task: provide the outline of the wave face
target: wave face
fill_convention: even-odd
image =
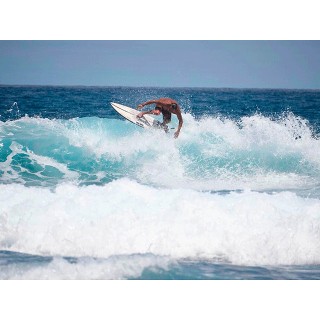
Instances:
[[[20,97],[30,96],[29,115],[11,101],[0,116],[0,279],[56,278],[75,279],[117,279],[144,278],[147,273],[152,278],[170,277],[178,272],[182,278],[233,278],[253,277],[259,273],[270,275],[270,268],[312,266],[313,277],[320,278],[320,146],[317,111],[319,92],[230,91],[185,89],[178,90],[152,89],[107,89],[110,100],[134,106],[143,95],[146,101],[151,93],[157,96],[170,96],[184,103],[183,128],[178,139],[172,138],[178,121],[174,116],[169,134],[156,130],[145,130],[122,119],[106,106],[96,111],[97,102],[90,98],[89,91],[101,94],[100,89],[73,89],[11,88],[9,98],[13,91]],[[62,109],[63,103],[67,103],[67,95],[75,92],[79,94],[77,107]],[[56,105],[43,111],[37,97],[48,92],[47,100]],[[294,111],[280,108],[279,96],[294,102]],[[253,98],[265,105],[265,110],[246,111]],[[302,274],[295,273],[292,278],[307,278],[312,275],[310,270]],[[283,278],[282,271],[276,275],[272,273],[271,278]],[[81,102],[93,102],[86,108]],[[303,100],[311,102],[304,108]],[[218,274],[223,270],[231,274]],[[269,274],[262,270],[267,266]]]
[[[255,190],[309,189],[318,187],[320,172],[320,143],[306,121],[289,113],[283,116],[276,121],[258,114],[235,121],[227,118],[211,117],[196,119],[189,114],[184,114],[184,128],[179,140],[172,139],[173,130],[169,134],[156,130],[144,130],[127,122],[115,119],[81,118],[62,120],[23,117],[18,120],[4,122],[0,124],[1,151],[0,156],[1,183],[20,183],[27,186],[55,186],[63,182],[71,182],[80,185],[98,184],[103,185],[116,179],[126,177],[144,184],[169,188],[190,188],[196,190],[229,190],[249,188]]]

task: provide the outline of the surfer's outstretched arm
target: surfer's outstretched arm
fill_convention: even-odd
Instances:
[[[138,105],[137,109],[139,110],[143,108],[144,106],[152,104],[158,103],[158,100],[151,100],[149,101],[148,101],[144,103]]]

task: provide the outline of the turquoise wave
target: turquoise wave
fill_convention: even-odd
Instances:
[[[173,139],[174,129],[168,134],[158,130],[145,130],[125,121],[115,119],[91,117],[65,120],[25,117],[18,120],[0,122],[0,183],[21,183],[27,186],[54,186],[63,182],[73,182],[80,185],[98,184],[103,185],[118,178],[127,177],[146,184],[165,187],[185,187],[206,190],[215,190],[245,188],[259,189],[302,188],[316,185],[320,175],[320,147],[319,139],[315,137],[307,121],[291,114],[276,120],[260,115],[244,117],[237,121],[226,118],[210,117],[196,119],[189,114],[185,114],[183,127],[179,139]],[[172,128],[177,125],[173,121]]]

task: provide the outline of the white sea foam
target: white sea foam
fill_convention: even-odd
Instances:
[[[78,187],[68,184],[59,185],[54,192],[44,188],[28,187],[13,184],[0,186],[0,249],[36,254],[80,257],[84,256],[106,258],[117,255],[148,254],[170,257],[174,259],[187,258],[223,259],[236,264],[256,265],[303,264],[320,263],[320,200],[302,198],[290,192],[270,194],[247,191],[222,195],[182,189],[158,189],[126,179],[121,179],[103,186]]]
[[[64,120],[54,120],[26,117],[22,119],[1,124],[1,142],[0,149],[9,145],[11,152],[0,165],[1,178],[5,183],[24,182],[20,172],[13,170],[14,155],[21,155],[44,169],[49,165],[64,174],[54,192],[44,188],[26,188],[21,185],[9,184],[0,186],[0,249],[13,250],[30,253],[81,257],[85,256],[106,258],[116,255],[126,255],[151,253],[157,256],[168,256],[174,259],[185,258],[220,258],[239,264],[311,264],[320,262],[320,244],[319,200],[302,198],[291,192],[265,194],[249,191],[222,195],[199,192],[203,190],[232,190],[239,189],[262,190],[296,190],[314,189],[319,184],[320,152],[319,140],[312,133],[307,123],[292,115],[275,120],[259,115],[241,118],[238,122],[228,119],[210,117],[198,120],[186,113],[180,137],[176,140],[160,131],[143,130],[123,121],[97,118]],[[120,163],[119,176],[125,175],[133,180],[122,179],[103,186],[78,187],[80,173],[97,176],[92,181],[98,182],[113,170],[99,166],[94,173],[82,171],[80,158],[78,168],[70,170],[68,162],[60,162],[45,154],[46,141],[52,141],[66,153],[76,148],[98,164],[102,161]],[[56,260],[38,272],[51,272],[50,268],[56,263],[64,265],[64,260]],[[42,145],[31,143],[43,137],[47,138]],[[39,172],[33,174],[42,179],[47,179]],[[74,184],[60,184],[64,181],[73,181]],[[21,167],[21,172],[30,173],[27,169]],[[22,144],[31,141],[30,147]],[[149,185],[164,187],[159,189]]]

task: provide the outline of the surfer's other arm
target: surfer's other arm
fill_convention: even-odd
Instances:
[[[148,114],[159,115],[160,113],[160,111],[158,110],[151,110],[147,111],[144,111],[139,113],[137,116],[139,118],[143,117],[143,115]]]
[[[180,132],[183,122],[182,116],[180,110],[176,113],[176,114],[179,121],[178,129],[177,130],[174,134],[174,137],[177,138],[179,136]]]

